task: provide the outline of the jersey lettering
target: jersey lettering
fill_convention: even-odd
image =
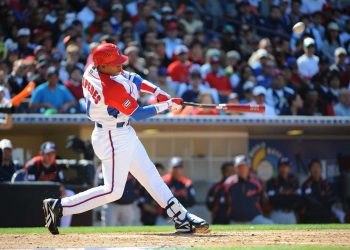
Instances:
[[[98,104],[101,99],[101,97],[95,89],[91,83],[84,78],[82,80],[82,87],[83,87],[88,90],[88,91],[92,97],[94,101],[95,104]]]

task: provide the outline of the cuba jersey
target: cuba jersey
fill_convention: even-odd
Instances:
[[[85,70],[82,81],[83,93],[86,101],[87,115],[90,120],[101,124],[105,127],[114,128],[116,123],[128,121],[133,113],[138,107],[137,99],[139,98],[139,92],[143,79],[136,74],[125,71],[123,71],[119,74],[115,76],[112,76],[98,72],[96,68],[92,64]]]

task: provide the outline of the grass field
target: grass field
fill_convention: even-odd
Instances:
[[[59,236],[53,236],[49,234],[46,228],[0,228],[0,249],[16,248],[15,239],[21,238],[22,244],[16,246],[21,248],[50,248],[85,247],[89,249],[97,249],[115,247],[119,249],[134,247],[133,249],[170,249],[202,249],[206,248],[213,249],[251,249],[255,250],[266,249],[286,249],[290,250],[299,249],[313,250],[320,249],[350,249],[350,224],[331,224],[327,225],[229,225],[225,226],[219,225],[212,225],[210,234],[194,235],[180,235],[174,234],[174,228],[170,226],[149,226],[127,227],[81,227],[61,228]]]

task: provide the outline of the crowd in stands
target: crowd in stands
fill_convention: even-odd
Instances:
[[[22,104],[15,112],[66,113],[82,113],[86,111],[81,86],[83,69],[91,62],[90,52],[100,43],[111,42],[118,45],[122,52],[130,58],[123,69],[134,72],[158,85],[173,96],[181,97],[186,101],[209,103],[263,103],[268,107],[265,116],[288,115],[350,116],[350,95],[349,91],[350,73],[350,5],[347,1],[335,0],[280,0],[266,1],[243,0],[227,1],[205,0],[196,1],[116,0],[89,0],[81,1],[59,0],[51,1],[35,0],[27,1],[11,0],[0,3],[0,104],[5,104],[31,81],[36,82],[36,87],[29,101]],[[234,115],[238,114],[186,108],[173,115]],[[305,31],[300,34],[293,33],[292,26],[300,20],[305,24]],[[140,101],[144,104],[155,101],[148,96],[142,96]]]
[[[244,155],[238,155],[231,161],[223,163],[221,168],[222,179],[208,188],[205,204],[211,215],[211,223],[216,224],[285,224],[308,223],[343,223],[347,221],[345,207],[341,203],[341,193],[334,192],[331,183],[322,177],[322,165],[319,159],[310,160],[309,166],[309,176],[303,181],[299,180],[297,175],[293,174],[293,168],[289,158],[281,157],[278,162],[276,176],[265,182],[260,180],[252,169],[250,160]],[[56,161],[57,156],[56,145],[52,142],[45,142],[40,146],[39,154],[21,166],[12,161],[12,152],[13,146],[11,141],[3,138],[0,142],[0,148],[2,155],[0,162],[0,182],[19,181],[47,181],[61,183],[60,193],[62,197],[74,195],[73,191],[69,189],[69,182],[65,181],[64,169]],[[101,221],[103,226],[122,226],[139,224],[148,225],[162,225],[167,224],[165,212],[131,174],[129,174],[122,197],[118,200],[103,206],[101,210]],[[184,176],[186,164],[181,157],[172,157],[166,166],[160,163],[155,163],[156,168],[177,199],[183,204],[191,209],[196,203],[196,192],[192,181]],[[94,185],[103,185],[101,169],[96,171],[97,181]],[[64,216],[61,221],[61,226],[69,226],[72,216]],[[18,178],[19,171],[23,177]]]

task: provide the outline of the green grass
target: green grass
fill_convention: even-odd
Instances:
[[[211,228],[212,231],[227,231],[250,230],[316,230],[343,229],[350,230],[350,224],[325,224],[315,225],[300,224],[296,225],[212,225]],[[129,227],[78,227],[62,228],[59,230],[63,233],[102,233],[125,232],[173,232],[174,228],[171,226],[133,226]],[[43,227],[38,228],[37,227],[33,228],[0,228],[0,234],[13,234],[36,233],[47,233],[47,229]]]

